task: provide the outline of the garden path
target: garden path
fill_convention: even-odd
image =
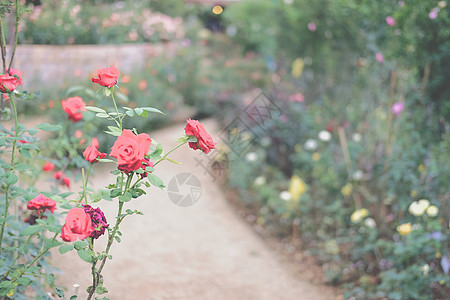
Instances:
[[[107,262],[104,271],[105,286],[109,289],[109,298],[114,299],[234,299],[303,299],[308,300],[337,299],[332,288],[321,285],[316,285],[304,278],[299,278],[292,270],[290,265],[282,260],[236,213],[234,208],[229,205],[220,186],[197,164],[195,159],[201,159],[203,154],[199,151],[194,151],[185,147],[174,152],[172,158],[183,163],[182,166],[163,161],[155,172],[167,184],[177,174],[184,172],[191,173],[198,177],[201,183],[202,193],[198,202],[193,206],[184,208],[174,205],[170,200],[166,189],[151,188],[147,195],[126,204],[126,208],[137,209],[143,212],[143,216],[132,216],[125,219],[121,227],[123,234],[121,243],[113,245],[111,252],[113,260]],[[52,257],[53,263],[63,272],[58,277],[57,284],[69,288],[74,284],[81,284],[79,299],[85,299],[85,289],[90,283],[90,275],[89,264],[78,258],[75,251],[61,255],[55,251]],[[150,137],[163,144],[165,149],[169,149],[176,144],[176,139],[184,134],[182,123],[150,133]],[[95,165],[95,176],[90,180],[95,188],[101,188],[114,181],[107,166]],[[115,203],[104,201],[101,206],[110,222],[116,213]],[[215,122],[207,120],[206,127],[213,137],[219,131]],[[310,265],[298,266],[311,274]]]

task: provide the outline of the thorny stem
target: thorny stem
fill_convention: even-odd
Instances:
[[[114,106],[117,114],[117,118],[119,123],[118,125],[119,125],[121,132],[122,130],[122,118],[120,118],[120,116],[116,102],[114,97],[114,93],[112,91],[111,93],[111,97],[113,101]],[[117,124],[117,121],[116,122]]]
[[[2,244],[5,226],[6,226],[6,220],[7,218],[10,201],[9,196],[9,186],[10,188],[9,184],[5,189],[5,207],[3,216],[3,220],[1,225],[0,234],[0,255],[2,252]],[[14,128],[15,136],[13,137],[17,138],[18,134],[18,123],[17,112],[14,100],[12,94],[13,93],[9,93],[10,100],[12,104],[14,116],[15,126]],[[15,152],[17,140],[13,139],[12,145],[11,162],[10,164],[13,171],[14,168]]]
[[[43,242],[42,246],[38,254],[30,263],[26,265],[24,269],[20,271],[18,275],[14,277],[11,281],[11,283],[13,283],[19,279],[30,267],[44,255],[47,251],[51,249],[52,248],[47,247],[46,249],[45,244],[45,242]],[[56,238],[59,232],[57,234],[56,232],[51,241],[54,241]]]
[[[113,230],[111,234],[109,234],[107,247],[104,253],[104,256],[101,262],[99,269],[95,272],[95,267],[97,263],[95,259],[92,263],[92,269],[93,283],[92,288],[88,296],[87,300],[91,299],[95,293],[96,288],[98,285],[101,273],[107,260],[110,249],[113,243],[120,224],[123,220],[122,211],[124,202],[119,202],[118,213],[117,212],[116,222],[114,226]],[[132,175],[128,175],[127,181],[123,190],[121,195],[123,195],[129,190],[132,181],[133,173],[130,174]],[[122,175],[123,177],[123,172]],[[122,182],[123,183],[123,179]]]
[[[93,163],[91,163],[88,170],[86,177],[85,176],[84,172],[84,168],[82,169],[83,183],[83,192],[81,197],[79,201],[77,202],[80,203],[83,199],[84,197],[85,201],[85,204],[89,204],[87,202],[87,195],[86,190],[90,173],[93,165]]]
[[[16,0],[16,7],[15,11],[16,19],[15,25],[14,44],[12,54],[11,56],[9,65],[8,70],[9,71],[12,65],[18,41],[18,26],[20,19],[20,15],[19,0]]]
[[[161,162],[162,161],[166,159],[166,157],[177,149],[189,142],[189,140],[185,141],[184,141],[176,146],[168,152],[161,158],[155,163],[154,162],[154,166],[155,166]]]

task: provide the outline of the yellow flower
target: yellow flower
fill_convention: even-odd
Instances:
[[[295,59],[292,65],[292,75],[294,78],[298,78],[302,75],[304,67],[305,64],[303,59],[302,58],[298,58],[296,59]]]
[[[8,297],[12,297],[15,293],[15,289],[11,289],[6,295]]]
[[[367,209],[363,208],[362,209],[358,209],[353,212],[351,216],[351,221],[354,223],[356,223],[360,221],[364,218],[368,216],[369,212]]]
[[[421,163],[418,167],[418,171],[420,172],[424,172],[425,170],[425,166],[422,164]]]
[[[418,194],[419,193],[415,190],[411,190],[410,194],[411,198],[416,198]]]
[[[297,175],[293,175],[290,182],[289,190],[288,190],[290,194],[293,201],[298,201],[302,195],[306,192],[307,188],[307,186],[303,180],[298,176]]]
[[[346,197],[350,196],[352,192],[353,187],[351,183],[347,183],[346,185],[341,188],[341,193]]]
[[[420,199],[420,200],[412,202],[409,207],[409,209],[408,209],[411,214],[417,217],[423,215],[428,207],[429,207],[430,203],[427,199]]]
[[[431,217],[434,217],[438,215],[439,211],[438,207],[437,207],[433,205],[432,205],[430,206],[426,209],[426,211],[427,215]]]
[[[320,154],[318,152],[314,152],[316,153],[313,153],[312,157],[313,161],[318,161],[320,158]]]
[[[397,228],[397,232],[398,231],[400,235],[405,235],[409,234],[412,230],[412,225],[409,223],[405,223],[401,225],[400,224]]]

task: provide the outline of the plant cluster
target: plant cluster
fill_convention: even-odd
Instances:
[[[119,226],[126,217],[143,213],[127,207],[129,202],[146,194],[145,188],[153,186],[164,188],[164,183],[156,174],[158,165],[164,161],[176,162],[169,158],[169,154],[187,143],[190,148],[208,153],[216,146],[203,124],[189,118],[185,127],[185,135],[178,140],[178,145],[165,153],[162,146],[153,140],[145,133],[139,133],[136,128],[126,129],[124,120],[137,116],[146,117],[151,113],[163,113],[157,109],[150,107],[120,107],[115,97],[118,88],[119,70],[113,66],[98,70],[91,82],[102,86],[101,90],[110,103],[102,107],[86,104],[81,96],[73,96],[61,101],[61,107],[67,117],[63,125],[43,123],[30,128],[19,123],[16,102],[21,99],[29,100],[33,96],[19,90],[23,74],[12,67],[15,47],[8,65],[6,59],[4,34],[2,30],[1,42],[3,73],[0,77],[0,90],[3,110],[10,105],[10,114],[14,120],[11,130],[0,125],[0,144],[1,148],[0,171],[0,295],[6,298],[25,299],[32,294],[38,299],[49,299],[45,286],[54,287],[53,270],[46,259],[50,249],[58,247],[61,254],[75,249],[80,258],[91,264],[92,285],[87,288],[88,299],[109,299],[105,295],[108,291],[103,282],[102,271],[107,261],[112,258],[109,252],[114,243],[120,243],[122,234]],[[114,142],[108,154],[99,151],[99,139],[85,134],[82,128],[89,125],[85,118],[89,115],[111,122],[105,133],[114,137]],[[88,187],[93,166],[99,163],[117,163],[117,169],[111,173],[116,177],[107,187],[96,191]],[[71,187],[70,174],[81,174],[82,189],[77,193],[59,193],[57,186]],[[55,185],[50,192],[37,187],[36,181],[42,172],[52,172]],[[11,2],[0,11],[2,19],[14,9],[16,16],[16,29],[23,12],[20,2]],[[117,214],[115,218],[105,215],[98,205],[102,201],[117,201]],[[41,143],[35,136],[40,131],[56,132],[57,136]],[[101,250],[95,247],[95,241],[100,238],[107,238],[105,249]],[[56,287],[55,292],[59,298],[65,298],[64,290]],[[65,221],[61,224],[61,215],[65,215]],[[70,299],[76,299],[77,295],[69,295]],[[31,287],[35,292],[30,291],[27,287]]]
[[[302,238],[304,248],[319,259],[329,282],[345,285],[347,299],[424,299],[449,298],[449,250],[448,131],[447,94],[449,90],[442,81],[448,69],[448,31],[442,30],[450,22],[446,1],[324,1],[247,1],[229,7],[224,16],[229,20],[228,31],[234,40],[264,57],[268,69],[280,78],[274,89],[269,87],[267,97],[258,114],[251,111],[255,108],[242,103],[230,115],[238,116],[247,126],[230,132],[229,154],[230,161],[240,162],[230,165],[229,184],[237,190],[246,205],[253,209],[251,221],[285,237]],[[246,150],[236,153],[241,142],[252,141]],[[225,117],[225,125],[232,121]]]

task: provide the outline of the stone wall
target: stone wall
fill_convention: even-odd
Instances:
[[[18,45],[14,59],[13,68],[24,71],[23,80],[25,89],[38,89],[40,85],[44,84],[48,86],[52,84],[60,84],[65,81],[70,83],[70,81],[78,77],[82,80],[90,80],[91,76],[97,69],[109,66],[114,65],[123,73],[127,73],[134,69],[142,68],[149,57],[173,51],[173,44],[123,44],[121,45],[67,45],[62,46],[56,45]]]

